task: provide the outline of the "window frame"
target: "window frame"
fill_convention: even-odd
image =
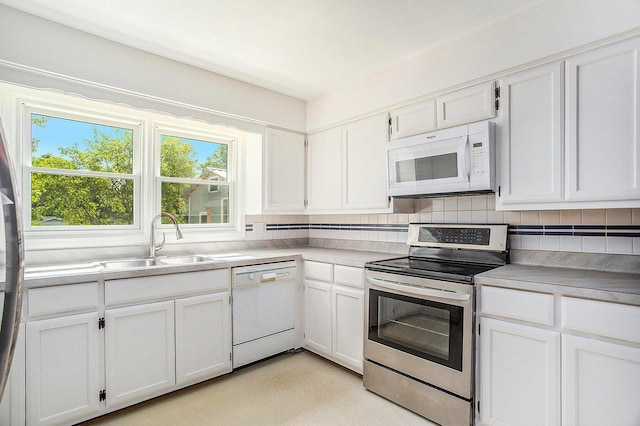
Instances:
[[[229,223],[200,223],[180,224],[181,229],[185,229],[188,234],[190,230],[196,229],[225,230],[229,231],[239,229],[241,221],[238,214],[239,208],[238,200],[239,196],[237,181],[238,169],[238,136],[230,133],[214,132],[202,127],[197,128],[156,121],[153,125],[155,148],[154,160],[156,187],[156,202],[155,209],[160,212],[161,206],[161,199],[162,183],[172,183],[196,185],[205,187],[208,194],[211,181],[194,178],[179,178],[160,175],[160,151],[162,135],[227,145],[227,172],[226,180],[217,180],[216,184],[219,193],[221,185],[227,187],[227,193],[232,202],[228,204],[229,211],[227,215],[229,219]]]
[[[155,131],[157,127],[179,130],[183,136],[194,139],[201,139],[205,136],[233,142],[228,149],[227,172],[228,184],[221,181],[216,184],[228,185],[234,198],[229,206],[229,224],[190,224],[180,225],[186,238],[177,242],[168,232],[167,245],[236,240],[246,239],[244,185],[238,182],[238,176],[244,176],[244,167],[240,162],[244,155],[247,132],[241,129],[190,117],[177,117],[165,112],[141,110],[124,104],[116,104],[109,101],[89,99],[72,94],[54,92],[49,90],[28,88],[0,82],[0,112],[3,116],[7,132],[14,143],[12,148],[22,202],[22,219],[25,224],[25,241],[29,250],[109,248],[111,255],[118,252],[122,256],[139,255],[139,250],[147,247],[150,236],[150,225],[154,217],[160,213],[159,146]],[[133,130],[133,164],[134,208],[133,225],[93,225],[31,226],[31,172],[41,170],[31,165],[32,127],[31,117],[32,113],[76,120]],[[66,175],[89,175],[93,177],[122,177],[120,173],[88,172],[71,169],[42,169],[48,172]],[[96,256],[93,250],[85,250],[81,256]],[[169,229],[171,225],[158,223],[156,227]]]
[[[136,202],[140,197],[142,187],[141,160],[144,135],[144,120],[116,114],[79,107],[71,108],[67,106],[44,101],[26,100],[20,99],[21,132],[22,186],[23,200],[29,200],[29,203],[23,202],[23,215],[24,230],[26,234],[51,234],[70,233],[74,235],[86,232],[125,231],[137,230],[141,229],[141,203]],[[128,179],[133,181],[133,223],[129,225],[62,225],[51,227],[43,227],[31,225],[32,212],[31,205],[32,177],[34,173],[41,173],[51,175],[99,178]],[[71,169],[64,169],[37,167],[32,165],[32,114],[42,115],[100,125],[122,128],[133,132],[132,141],[132,170],[130,174]]]

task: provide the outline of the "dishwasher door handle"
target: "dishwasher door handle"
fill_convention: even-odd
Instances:
[[[368,282],[382,288],[390,290],[397,291],[404,293],[452,300],[465,301],[469,300],[471,296],[470,294],[456,291],[443,289],[422,287],[398,281],[392,281],[368,277],[366,277]]]

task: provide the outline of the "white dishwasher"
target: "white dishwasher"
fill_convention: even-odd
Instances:
[[[296,261],[274,263],[232,268],[232,305],[233,327],[233,369],[294,348],[296,340]]]

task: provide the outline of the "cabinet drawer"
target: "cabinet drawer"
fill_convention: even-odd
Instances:
[[[305,278],[323,281],[329,282],[333,282],[333,264],[309,261],[304,261]]]
[[[582,299],[562,297],[562,329],[582,332],[639,343],[640,343],[640,307],[615,303]]]
[[[107,306],[145,301],[152,299],[159,299],[220,290],[230,290],[230,269],[218,269],[218,270],[191,272],[123,279],[105,281],[105,302]]]
[[[364,288],[363,279],[363,274],[364,272],[362,268],[351,267],[340,265],[334,265],[334,280],[336,284],[340,284],[360,288]]]
[[[482,314],[492,315],[545,325],[554,326],[554,296],[550,294],[535,293],[531,292],[493,287],[488,287],[482,286],[480,303]]]
[[[28,292],[28,314],[30,318],[83,311],[97,310],[99,303],[98,283],[87,283],[83,284],[78,284],[30,289]]]

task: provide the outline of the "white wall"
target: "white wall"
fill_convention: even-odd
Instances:
[[[307,108],[307,130],[311,131],[329,126],[357,116],[380,110],[426,95],[460,87],[466,84],[490,78],[501,73],[592,43],[629,32],[640,31],[640,0],[547,0],[520,13],[477,31],[386,68],[370,76],[309,102]]]
[[[305,131],[305,102],[301,100],[132,48],[22,12],[0,4],[0,80],[38,88],[55,89],[82,95],[94,99],[125,103],[140,108],[161,110],[178,115],[188,115],[218,122],[233,122],[234,117],[247,118],[258,124],[267,124],[299,131]],[[196,114],[180,106],[196,106]],[[211,118],[211,112],[222,112],[219,117]],[[86,82],[97,83],[103,87],[86,84]],[[154,98],[141,97],[136,94],[148,95]]]

